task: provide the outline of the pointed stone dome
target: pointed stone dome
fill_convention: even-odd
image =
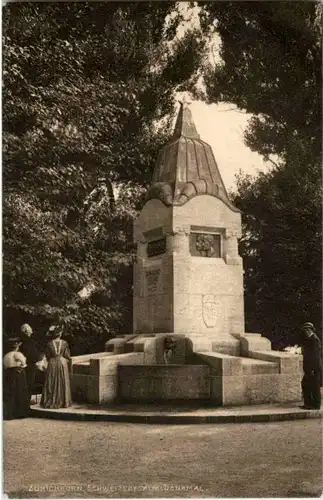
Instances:
[[[167,205],[182,205],[193,197],[204,194],[216,197],[220,199],[233,210],[238,212],[239,210],[231,204],[210,145],[201,140],[193,120],[191,111],[188,106],[189,102],[181,101],[180,106],[172,138],[160,151],[155,167],[151,186],[148,192],[148,199],[157,198]]]

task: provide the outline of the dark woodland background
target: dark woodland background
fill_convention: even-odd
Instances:
[[[134,254],[131,222],[142,206],[144,193],[150,181],[157,152],[171,133],[176,104],[176,92],[187,91],[194,97],[210,103],[227,102],[252,115],[245,136],[245,143],[269,162],[272,169],[253,177],[240,173],[232,200],[243,212],[243,237],[239,245],[245,268],[246,331],[262,333],[271,339],[276,349],[297,342],[299,324],[311,320],[321,333],[321,29],[322,6],[315,2],[224,2],[200,2],[199,22],[187,29],[184,38],[177,38],[177,30],[183,19],[178,4],[167,2],[137,3],[9,3],[3,7],[3,325],[5,335],[17,334],[22,323],[30,322],[40,342],[51,322],[62,317],[67,321],[67,336],[74,355],[103,350],[105,341],[119,333],[132,331],[132,265]],[[83,222],[84,201],[102,175],[118,194],[114,206],[98,214],[99,230]],[[216,32],[221,39],[219,63],[209,64],[209,39]],[[88,284],[95,284],[95,293],[82,300],[77,293]]]

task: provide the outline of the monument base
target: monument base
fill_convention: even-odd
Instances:
[[[199,345],[184,335],[168,334],[128,335],[110,340],[106,345],[106,352],[76,357],[72,358],[72,372],[71,379],[73,401],[102,405],[129,402],[188,401],[206,401],[215,406],[227,406],[255,404],[295,402],[301,399],[302,356],[278,351],[272,351],[269,340],[258,334],[250,334],[236,335],[234,344],[237,353],[237,342],[239,346],[239,356],[212,350],[199,350]],[[214,347],[227,349],[229,345],[220,343]]]

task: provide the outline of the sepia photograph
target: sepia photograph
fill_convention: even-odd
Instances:
[[[167,1],[2,1],[2,497],[11,499],[174,498],[322,498],[322,481],[322,37],[323,5],[321,1],[278,0],[177,2]]]

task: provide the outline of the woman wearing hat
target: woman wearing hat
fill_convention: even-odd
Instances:
[[[70,354],[69,347],[66,341],[61,339],[63,331],[63,325],[60,324],[51,326],[48,333],[52,338],[48,343],[46,349],[46,357],[48,361],[48,364],[45,381],[43,388],[40,405],[45,408],[50,408],[54,409],[68,407],[72,404],[71,397],[70,381],[68,365],[68,361],[70,358]]]
[[[18,338],[10,338],[7,342],[8,351],[3,360],[4,373],[3,376],[3,419],[8,420],[27,417],[30,411],[29,404],[29,394],[27,384],[25,370],[26,366],[26,359],[23,354],[18,350],[21,343]]]

